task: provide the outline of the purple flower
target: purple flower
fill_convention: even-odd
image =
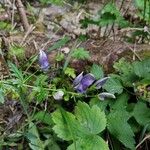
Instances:
[[[98,94],[99,99],[103,101],[105,98],[111,98],[115,99],[116,98],[115,95],[107,92],[103,92],[103,93]]]
[[[87,88],[91,86],[95,80],[95,77],[91,74],[90,73],[83,76],[83,71],[82,73],[78,75],[75,79],[73,83],[73,85],[76,91],[80,93],[85,93],[87,89]]]
[[[106,78],[99,79],[99,80],[95,82],[95,85],[96,89],[100,89],[106,82],[110,77],[104,77]]]
[[[43,71],[47,71],[50,65],[49,64],[48,57],[44,51],[42,50],[40,50],[39,55],[39,62],[40,66]]]

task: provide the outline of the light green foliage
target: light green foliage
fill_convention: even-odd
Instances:
[[[99,79],[104,77],[104,73],[102,67],[96,64],[93,64],[90,71],[94,76],[96,79]]]
[[[60,138],[61,138],[68,141],[72,140],[73,141],[73,145],[72,145],[67,149],[77,149],[77,148],[81,149],[81,147],[86,147],[87,141],[90,143],[88,143],[89,147],[90,147],[96,144],[96,142],[99,149],[100,145],[105,149],[108,150],[108,147],[104,140],[99,137],[96,135],[104,130],[106,126],[106,120],[104,112],[103,112],[95,105],[90,108],[86,103],[78,102],[78,103],[75,110],[75,115],[72,114],[61,109],[55,112],[54,112],[52,117],[55,124],[54,129],[53,127],[54,130]],[[92,140],[88,140],[92,138]]]
[[[135,149],[135,145],[134,134],[130,126],[127,121],[128,121],[130,115],[125,111],[120,110],[117,110],[113,111],[109,114],[107,118],[108,120],[107,126],[110,133],[121,142],[128,148],[129,148],[133,150]]]
[[[138,123],[142,126],[149,125],[149,129],[150,127],[150,108],[148,108],[144,102],[139,101],[135,106],[133,111],[133,115]]]
[[[104,89],[110,93],[115,94],[115,93],[120,94],[123,92],[123,87],[119,80],[111,77],[111,78],[107,80],[103,87]]]
[[[78,59],[85,60],[90,58],[90,55],[88,51],[83,48],[78,48],[74,50],[72,54],[72,57]]]
[[[25,49],[22,47],[18,45],[13,45],[10,47],[9,54],[9,55],[13,57],[14,56],[15,56],[20,60],[24,58],[25,58]]]
[[[0,30],[7,30],[5,31],[9,30],[7,31],[11,30],[11,24],[3,21],[1,21],[0,24]]]
[[[67,67],[64,72],[64,73],[70,77],[75,78],[76,74],[75,76],[75,72],[74,68],[71,68]]]

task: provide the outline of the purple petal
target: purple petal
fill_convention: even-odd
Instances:
[[[86,74],[85,77],[84,75],[80,83],[82,84],[84,90],[85,90],[90,86],[92,85],[95,80],[95,78],[92,74],[88,73],[90,74]]]
[[[96,89],[100,89],[106,82],[110,77],[107,77],[103,78],[95,82],[95,85]]]
[[[83,89],[83,85],[81,83],[79,84],[75,87],[74,87],[77,92],[80,93],[85,93],[86,91],[87,90]]]
[[[49,67],[49,63],[48,58],[46,54],[43,50],[40,50],[39,55],[39,62],[40,66],[43,71],[47,71]]]
[[[104,100],[106,98],[111,98],[115,99],[116,98],[114,94],[109,93],[105,92],[98,94],[98,96],[100,100]]]
[[[81,81],[83,77],[83,72],[82,72],[74,79],[73,84],[73,86],[77,86]]]

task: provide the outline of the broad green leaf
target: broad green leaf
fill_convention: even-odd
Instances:
[[[103,87],[104,89],[110,93],[115,94],[115,93],[120,94],[123,92],[123,87],[119,80],[118,80],[114,78],[111,78],[107,80]]]
[[[75,112],[77,118],[80,123],[80,124],[87,132],[88,134],[88,132],[92,134],[97,134],[101,132],[105,129],[106,125],[106,122],[105,113],[100,110],[100,108],[95,105],[90,108],[88,104],[80,102],[79,101],[76,107]]]
[[[133,87],[133,83],[138,79],[134,72],[134,70],[132,64],[128,62],[123,58],[121,59],[117,62],[115,62],[114,66],[113,66],[119,74],[124,86],[131,87]]]
[[[93,64],[90,72],[94,75],[96,79],[99,79],[104,77],[104,73],[102,67],[96,64]]]
[[[94,136],[91,136],[79,139],[77,142],[70,145],[67,149],[68,150],[109,150],[108,144],[106,144],[106,142],[100,137],[96,135],[92,135]],[[76,147],[75,146],[76,143]]]
[[[91,58],[90,57],[89,51],[88,51],[81,47],[82,48],[78,48],[73,51],[72,56],[74,58],[84,60]]]
[[[127,105],[128,103],[129,95],[126,93],[122,93],[124,94],[119,95],[115,101],[115,102],[112,107],[112,109],[117,110],[126,110]]]
[[[142,78],[148,78],[150,75],[150,59],[145,59],[147,60],[143,60],[142,62],[134,62],[133,65],[134,71],[136,75]]]
[[[31,122],[29,125],[28,134],[27,132],[27,137],[30,142],[29,143],[30,148],[33,150],[44,150],[44,145],[43,141],[40,140],[39,134],[37,128],[35,124]]]
[[[65,45],[69,40],[69,38],[65,36],[65,37],[58,41],[59,42],[54,43],[54,45],[48,49],[48,53],[49,52],[53,50],[57,49]]]
[[[146,103],[142,102],[139,101],[135,106],[133,111],[133,115],[138,123],[143,126],[148,125],[149,125],[149,129],[150,127],[150,108],[147,107]]]
[[[107,125],[109,132],[123,144],[128,148],[132,149],[133,150],[135,149],[135,145],[134,134],[130,126],[127,121],[128,121],[130,115],[125,111],[119,110],[117,111],[112,111],[108,116],[107,121],[108,121]]]
[[[67,141],[71,140],[76,141],[74,140],[80,137],[84,137],[86,134],[85,130],[81,127],[78,121],[76,120],[74,115],[61,109],[56,111],[52,114],[52,118],[55,124],[55,127],[54,125],[53,129],[58,136],[59,137]]]

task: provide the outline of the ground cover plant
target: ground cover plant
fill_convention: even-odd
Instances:
[[[128,4],[135,6],[138,16],[137,20],[133,20],[126,13],[129,8],[126,8],[126,1],[122,0],[119,8],[116,1],[108,1],[103,4],[101,9],[97,11],[96,17],[89,12],[79,11],[85,7],[88,7],[88,1],[41,0],[37,2],[15,0],[17,1],[0,2],[1,5],[0,10],[4,15],[0,16],[0,29],[4,31],[1,36],[0,59],[0,64],[2,75],[0,82],[0,149],[27,150],[95,150],[149,150],[150,140],[150,57],[149,50],[145,51],[149,44],[150,30],[149,32],[150,12],[150,0],[141,1],[136,0]],[[42,16],[46,11],[49,6],[55,12],[59,11],[65,13],[59,8],[71,8],[70,13],[74,11],[79,13],[74,19],[80,29],[74,27],[71,31],[73,20],[69,25],[68,31],[63,25],[60,14],[56,17],[49,15]],[[117,39],[128,46],[124,48],[118,45],[114,48],[108,45],[112,51],[107,51],[105,44],[107,40],[112,40],[113,44]],[[144,44],[144,51],[136,51],[138,44]],[[95,32],[94,30],[87,32],[92,24],[97,30],[96,36],[92,37]],[[49,17],[51,24],[46,24],[42,18]],[[5,9],[12,13],[10,19],[6,16]],[[16,12],[17,10],[20,14],[21,26]],[[94,40],[90,43],[93,47],[89,50],[88,41]],[[79,19],[83,12],[87,15]],[[119,35],[124,32],[130,32],[130,34]],[[43,12],[37,16],[39,11]],[[34,47],[35,52],[31,52]],[[130,50],[126,54],[127,48]],[[75,16],[71,16],[69,20]],[[42,20],[45,23],[41,24]],[[40,10],[44,7],[43,11]]]

